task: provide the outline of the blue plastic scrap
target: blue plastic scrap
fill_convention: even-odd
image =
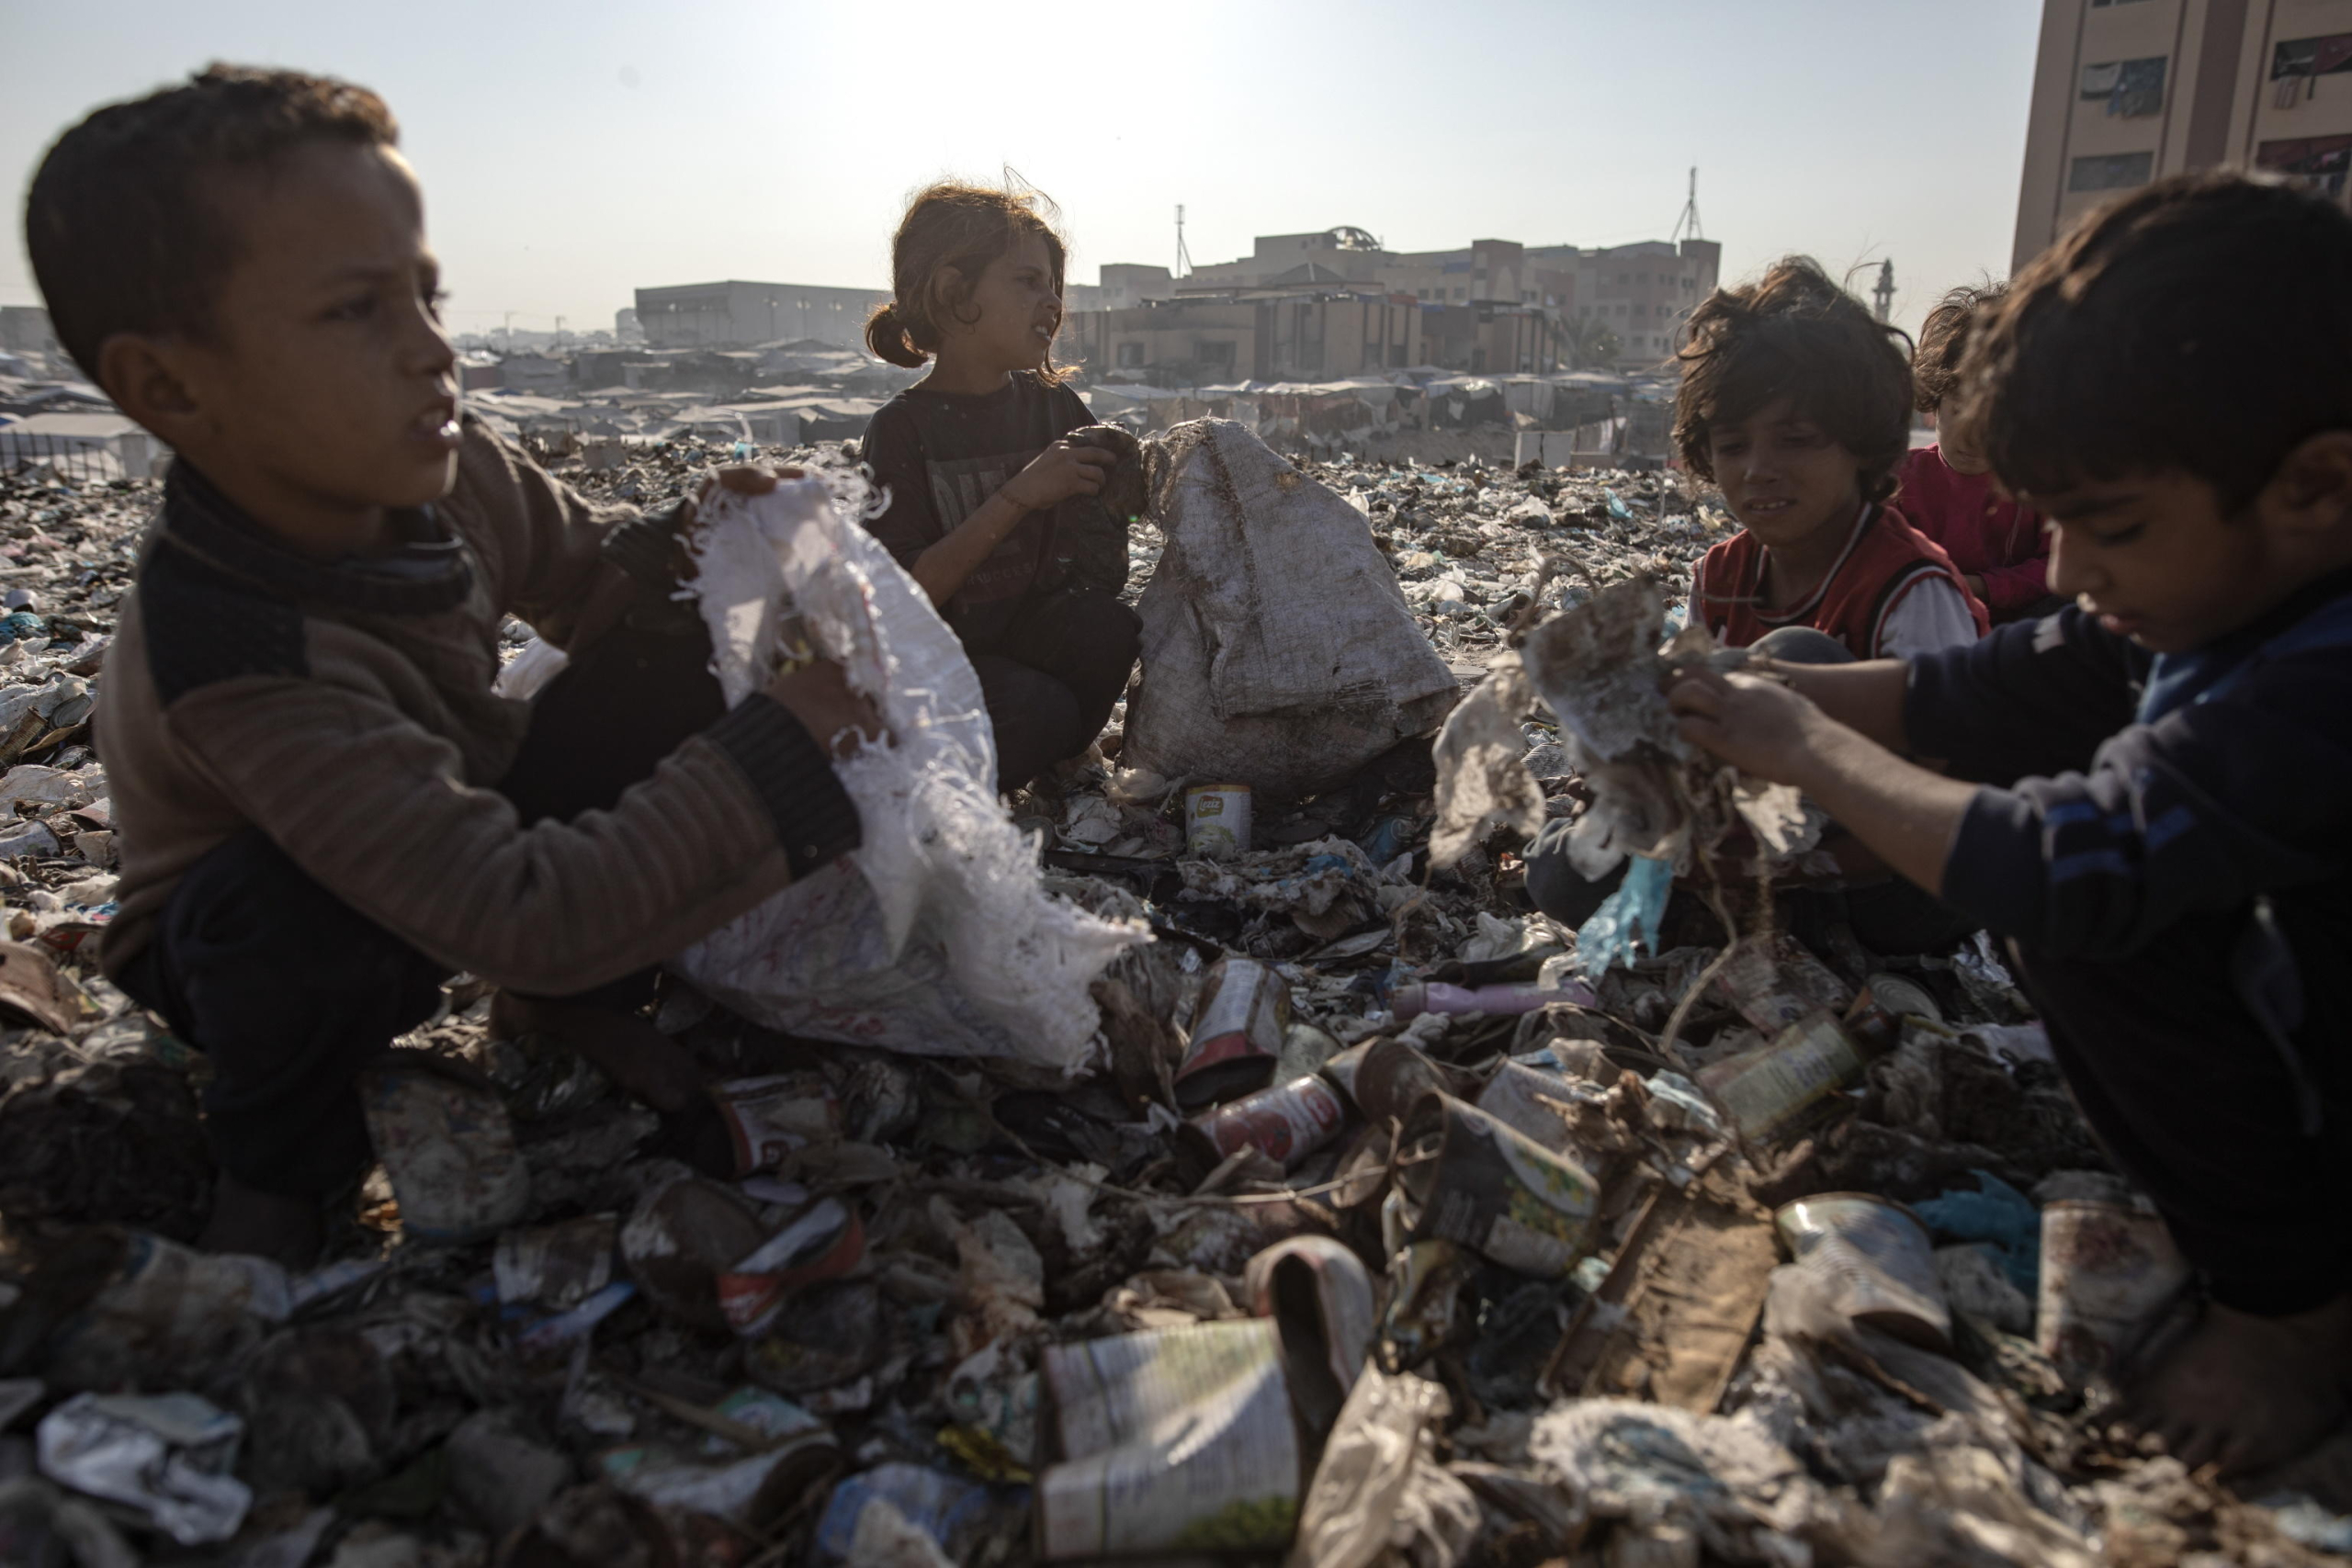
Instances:
[[[1633,520],[1633,513],[1613,490],[1603,489],[1609,513],[1613,521],[1629,522]]]
[[[1623,880],[1577,931],[1576,963],[1579,974],[1589,982],[1598,981],[1610,967],[1633,963],[1638,947],[1645,944],[1655,953],[1658,948],[1658,935],[1672,886],[1670,863],[1637,855],[1632,858]]]
[[[1955,1190],[1910,1206],[1941,1242],[1990,1242],[2011,1282],[2030,1296],[2038,1290],[2041,1214],[2030,1199],[1989,1172],[1974,1170],[1979,1190]]]
[[[815,1543],[820,1553],[832,1562],[849,1559],[859,1517],[869,1503],[887,1499],[907,1519],[949,1551],[962,1543],[956,1538],[983,1520],[990,1503],[990,1488],[955,1474],[896,1461],[845,1478],[834,1489],[818,1527]]]

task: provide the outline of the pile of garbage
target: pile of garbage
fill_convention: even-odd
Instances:
[[[2352,1549],[2331,1455],[2230,1490],[2109,1429],[2112,1378],[2173,1328],[2188,1280],[2157,1220],[2107,1166],[2066,1098],[2040,1026],[1987,941],[1930,954],[1873,954],[1834,920],[1800,939],[1753,874],[1677,897],[1726,865],[1801,876],[1815,824],[1800,804],[1706,775],[1601,690],[1618,643],[1670,625],[1692,561],[1727,525],[1665,477],[1361,461],[1348,456],[1264,473],[1275,491],[1351,513],[1455,700],[1445,733],[1395,736],[1310,791],[1141,764],[1153,682],[1090,754],[1013,800],[1069,931],[1106,931],[1076,1073],[1011,1048],[927,1055],[787,1032],[673,976],[656,1018],[709,1075],[736,1156],[725,1179],[663,1155],[656,1118],[548,1041],[496,1037],[486,987],[467,976],[365,1083],[379,1158],[312,1269],[193,1251],[211,1181],[197,1111],[208,1065],[98,976],[88,943],[110,916],[114,847],[86,726],[108,622],[156,487],[0,479],[0,581],[21,626],[0,650],[0,1562],[100,1565],[999,1564],[1147,1559],[1299,1565],[2294,1563]],[[1567,931],[1527,905],[1516,848],[1533,824],[1576,814],[1612,824],[1589,850],[1642,856],[1607,921]],[[1163,491],[1131,536],[1130,592],[1204,558]],[[584,483],[658,502],[724,454],[682,443]]]

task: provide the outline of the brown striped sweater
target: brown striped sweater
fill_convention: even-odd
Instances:
[[[573,995],[662,960],[857,842],[857,819],[823,752],[781,705],[754,694],[687,742],[607,811],[525,827],[495,785],[514,758],[529,709],[492,693],[502,618],[511,612],[560,645],[604,565],[642,557],[651,524],[626,507],[595,507],[469,420],[452,494],[430,509],[398,517],[408,541],[388,559],[325,564],[287,550],[183,465],[174,473],[107,661],[96,727],[122,849],[119,909],[100,949],[103,966],[116,976],[142,947],[180,876],[210,849],[256,824],[301,868],[350,906],[435,961],[529,994]]]

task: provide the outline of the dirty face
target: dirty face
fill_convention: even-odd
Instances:
[[[1046,364],[1062,319],[1062,302],[1055,285],[1051,256],[1043,235],[1030,234],[986,266],[959,311],[944,314],[944,334],[957,352],[985,360],[989,367],[1007,371],[1039,368]]]
[[[243,250],[216,302],[214,329],[200,341],[175,342],[168,353],[187,400],[181,429],[164,433],[203,473],[266,521],[292,527],[313,520],[330,532],[356,514],[427,503],[446,494],[453,479],[459,436],[453,352],[437,321],[438,265],[424,242],[420,188],[405,163],[391,149],[319,142],[290,152],[259,171],[221,177],[219,197],[232,214]]]
[[[2188,473],[2165,472],[2086,484],[2067,492],[2034,498],[2050,521],[2049,581],[2053,591],[2073,597],[2110,632],[2126,637],[2158,653],[2197,648],[2242,625],[2268,605],[2274,562],[2268,533],[2253,514],[2225,515],[2214,486]]]
[[[1721,423],[1709,430],[1710,455],[1716,479],[1735,517],[1769,549],[1788,547],[1850,525],[1861,503],[1859,459],[1783,398],[1766,405],[1745,422]]]

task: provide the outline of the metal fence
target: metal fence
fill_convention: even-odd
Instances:
[[[115,439],[16,431],[8,425],[0,425],[0,474],[56,476],[85,483],[149,476],[143,465],[135,471],[127,468],[122,453]],[[142,457],[151,444],[142,438],[139,444]]]

